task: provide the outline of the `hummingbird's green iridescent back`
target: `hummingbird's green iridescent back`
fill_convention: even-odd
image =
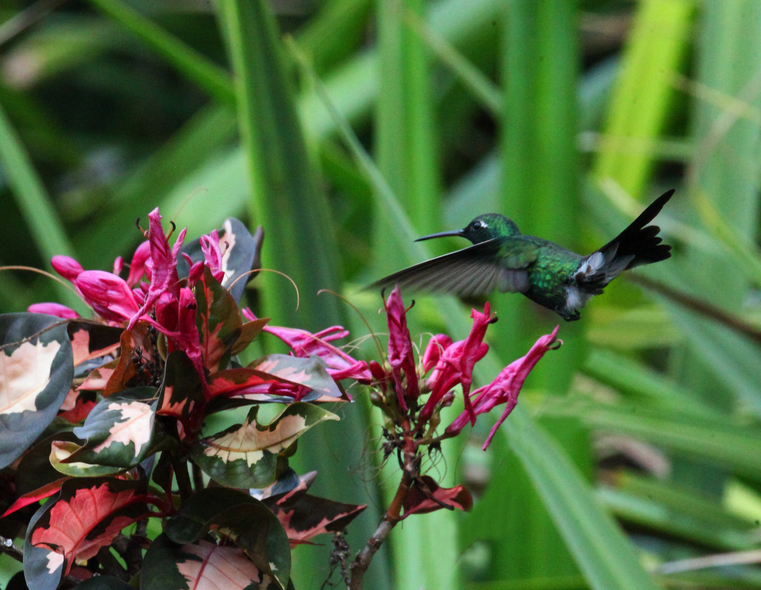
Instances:
[[[470,247],[423,262],[388,276],[372,284],[366,288],[392,287],[397,284],[403,289],[414,289],[451,294],[463,297],[487,294],[497,289],[503,292],[520,292],[535,302],[556,312],[568,321],[579,319],[581,309],[591,297],[602,293],[605,286],[623,271],[640,265],[653,263],[670,257],[670,246],[661,243],[658,226],[649,225],[675,191],[670,190],[657,199],[633,222],[613,240],[588,256],[582,256],[545,239],[522,235],[514,222],[505,216],[493,213],[478,216],[463,229],[443,232],[422,237],[417,241],[446,236],[461,236],[472,242]]]

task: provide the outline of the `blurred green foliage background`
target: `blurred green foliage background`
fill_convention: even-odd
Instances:
[[[572,589],[761,588],[761,385],[761,257],[757,246],[761,145],[761,0],[217,0],[3,0],[0,11],[0,264],[48,269],[52,254],[71,254],[87,268],[111,269],[115,256],[129,256],[142,237],[134,222],[155,207],[195,238],[234,216],[265,228],[264,266],[289,274],[300,288],[300,304],[286,279],[266,272],[253,283],[249,301],[274,323],[316,330],[337,323],[348,325],[367,359],[377,357],[358,314],[322,288],[347,296],[382,337],[379,294],[359,293],[360,286],[414,262],[464,245],[458,241],[411,242],[425,233],[462,227],[477,214],[497,210],[514,219],[524,233],[539,235],[587,254],[609,240],[666,188],[678,191],[658,220],[675,256],[617,281],[588,306],[581,321],[559,328],[564,347],[548,355],[531,375],[518,407],[487,454],[479,449],[489,425],[478,425],[469,444],[451,445],[429,467],[447,482],[466,481],[478,496],[472,513],[414,516],[395,529],[366,578],[372,588]],[[379,431],[365,395],[356,390],[357,404],[339,408],[343,421],[309,433],[300,445],[299,470],[319,469],[318,494],[372,506],[349,530],[353,552],[368,539],[399,477],[377,457]],[[477,378],[484,383],[561,320],[514,294],[491,297],[500,317]],[[55,300],[80,305],[51,279],[23,270],[0,272],[0,312],[22,311],[33,302]],[[419,297],[410,317],[413,335],[444,330],[459,340],[469,332],[469,306],[446,298]],[[319,588],[327,575],[329,542],[294,550],[296,588]],[[4,555],[0,559],[4,580],[17,566]]]

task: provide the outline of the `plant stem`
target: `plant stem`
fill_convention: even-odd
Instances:
[[[351,566],[351,581],[348,590],[361,590],[363,586],[363,579],[372,559],[385,539],[396,524],[402,520],[401,512],[410,489],[415,479],[418,468],[417,451],[409,419],[403,419],[402,425],[404,444],[404,456],[402,477],[398,488],[393,499],[375,532],[370,538],[365,546],[357,555]]]

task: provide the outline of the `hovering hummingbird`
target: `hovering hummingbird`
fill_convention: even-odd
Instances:
[[[501,214],[486,214],[476,217],[463,229],[441,232],[421,237],[417,241],[448,236],[460,236],[468,239],[474,245],[412,266],[372,283],[365,289],[399,286],[403,289],[420,290],[463,297],[488,294],[496,288],[503,292],[520,292],[535,302],[558,313],[567,321],[579,320],[580,311],[592,296],[601,294],[606,286],[623,271],[669,258],[671,248],[657,235],[661,228],[649,224],[675,192],[672,188],[654,201],[642,214],[614,239],[590,255],[582,256],[548,240],[522,234],[515,223]]]

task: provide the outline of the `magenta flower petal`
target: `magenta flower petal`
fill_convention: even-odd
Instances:
[[[179,280],[176,269],[177,256],[184,240],[186,230],[181,231],[173,247],[170,249],[167,237],[164,233],[158,208],[149,213],[150,272],[151,284],[144,303],[136,314],[131,319],[127,329],[131,329],[141,316],[149,312],[162,293],[167,292],[179,297]]]
[[[134,253],[131,261],[129,274],[126,282],[132,287],[138,284],[144,275],[146,270],[146,264],[150,257],[150,242],[146,240],[138,246]]]
[[[74,282],[80,273],[84,271],[83,267],[74,259],[68,256],[60,255],[55,255],[51,260],[51,264],[58,274],[69,281]]]
[[[437,334],[430,339],[427,346],[422,359],[423,369],[423,374],[427,374],[438,362],[441,356],[448,347],[452,345],[452,340],[448,335],[442,334]]]
[[[387,322],[389,330],[388,359],[392,369],[398,401],[401,408],[406,411],[408,407],[405,398],[416,399],[419,395],[418,379],[411,340],[406,320],[406,313],[398,285],[396,286],[384,303],[387,315]],[[407,378],[407,386],[405,390],[402,381],[402,370]]]
[[[427,385],[431,389],[431,393],[420,415],[421,419],[429,419],[439,403],[448,392],[458,384],[462,385],[466,411],[474,425],[476,417],[470,398],[470,390],[474,365],[485,356],[488,351],[488,345],[483,342],[488,325],[497,320],[491,315],[489,303],[486,302],[483,313],[473,309],[471,315],[474,321],[471,331],[466,340],[460,341],[447,347],[440,356],[436,364],[434,372],[428,380]]]
[[[540,337],[525,356],[515,361],[502,370],[492,383],[478,389],[471,394],[474,399],[473,408],[476,415],[487,413],[497,406],[505,404],[505,409],[490,433],[483,447],[484,451],[488,447],[497,430],[517,404],[518,396],[527,376],[548,350],[553,349],[560,345],[562,341],[556,339],[559,326],[555,327],[553,333]],[[463,411],[447,428],[446,433],[453,435],[458,434],[471,418],[467,411]]]
[[[27,309],[28,312],[52,315],[58,317],[65,319],[75,319],[80,317],[78,313],[71,309],[61,304],[52,302],[45,303],[38,303],[30,305]]]
[[[78,275],[75,283],[85,299],[95,312],[106,320],[120,322],[135,317],[140,307],[132,291],[126,281],[117,276],[107,272],[98,270],[84,271]]]

